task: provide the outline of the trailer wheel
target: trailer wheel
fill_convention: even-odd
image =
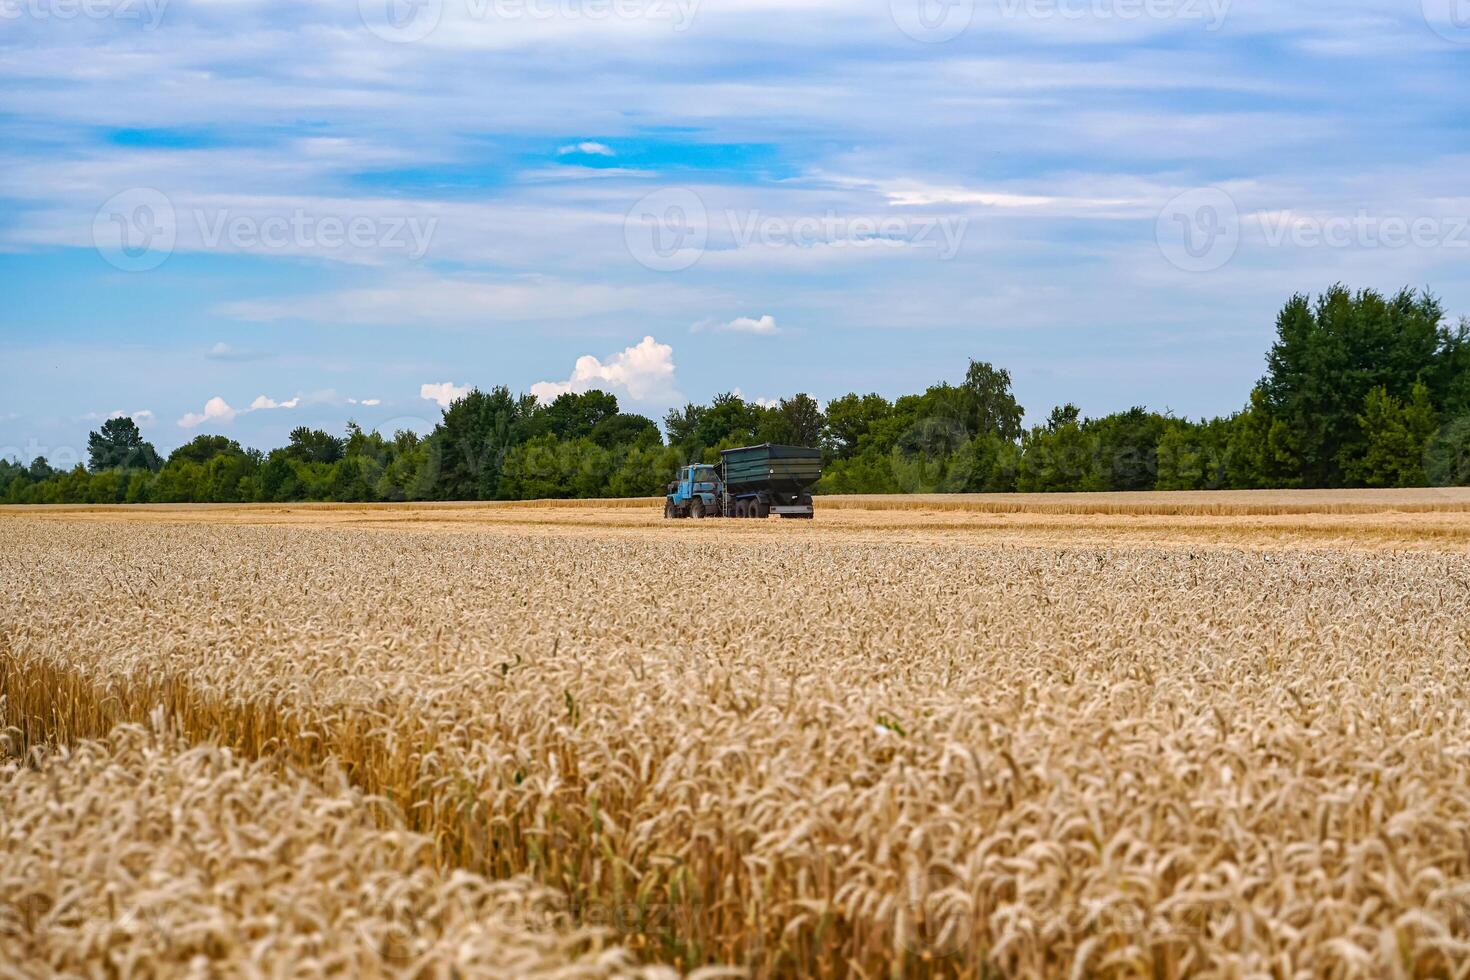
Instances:
[[[760,519],[765,519],[769,517],[770,509],[770,505],[764,502],[754,502],[755,506],[755,516]]]

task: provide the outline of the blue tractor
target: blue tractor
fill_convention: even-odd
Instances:
[[[683,466],[679,472],[676,481],[670,484],[666,495],[665,518],[720,516],[721,512],[720,502],[723,495],[723,485],[716,466],[705,464]]]

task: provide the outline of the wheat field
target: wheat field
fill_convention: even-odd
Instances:
[[[597,505],[193,508],[19,508],[0,512],[0,882],[0,975],[339,975],[1173,977],[1470,977],[1470,507],[1453,495],[1253,502],[1253,511],[1190,502],[1187,513],[1118,512],[1118,500],[1007,511],[819,500],[817,522],[661,521],[654,507]]]

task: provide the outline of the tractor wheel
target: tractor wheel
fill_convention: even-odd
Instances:
[[[690,503],[689,516],[694,519],[701,519],[705,517],[705,506],[701,498],[696,498]]]
[[[664,515],[664,519],[672,519],[677,518],[677,511],[672,501],[666,500]]]

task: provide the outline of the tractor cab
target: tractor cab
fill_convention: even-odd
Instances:
[[[695,464],[681,468],[676,482],[670,484],[666,502],[666,517],[699,517],[718,514],[721,483],[717,466],[707,464]]]

